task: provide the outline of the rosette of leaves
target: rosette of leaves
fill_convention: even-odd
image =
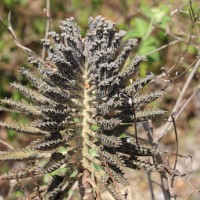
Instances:
[[[36,137],[26,148],[0,153],[0,161],[7,161],[11,160],[31,162],[25,169],[20,169],[16,171],[1,175],[1,179],[20,179],[50,174],[52,180],[41,189],[35,190],[29,198],[36,199],[64,199],[75,182],[78,181],[81,195],[83,199],[95,199],[97,194],[97,187],[89,181],[92,176],[93,183],[102,182],[115,199],[123,199],[116,185],[120,184],[124,185],[128,184],[124,172],[124,167],[140,170],[163,170],[160,166],[148,163],[140,160],[140,156],[151,156],[161,153],[156,147],[138,146],[134,135],[120,136],[130,125],[149,120],[165,113],[162,109],[143,110],[144,106],[163,95],[163,91],[155,91],[142,95],[141,90],[156,77],[152,72],[143,77],[130,81],[142,61],[146,61],[145,56],[136,56],[129,64],[125,64],[131,50],[137,44],[137,40],[129,39],[121,48],[120,44],[122,39],[126,34],[124,30],[116,31],[114,23],[99,16],[89,19],[89,28],[84,39],[81,38],[79,28],[72,18],[60,22],[61,34],[54,32],[49,32],[49,39],[42,40],[42,44],[46,49],[48,54],[45,61],[32,57],[27,60],[38,69],[38,75],[22,67],[19,72],[29,80],[33,87],[29,87],[16,82],[10,85],[24,95],[25,99],[17,101],[5,98],[1,102],[29,116],[33,121],[29,124],[24,125],[16,122],[0,122],[0,126],[28,135]]]

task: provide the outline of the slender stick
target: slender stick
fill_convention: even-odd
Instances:
[[[43,59],[39,57],[29,48],[22,45],[18,39],[12,27],[11,22],[11,12],[9,12],[8,19],[8,25],[6,25],[3,21],[1,17],[0,20],[0,24],[3,25],[4,28],[8,31],[10,35],[13,40],[13,41],[16,45],[18,47],[26,53],[27,55],[35,57],[36,59],[46,66],[46,64],[43,60]]]
[[[0,23],[6,28],[13,40],[16,45],[17,46],[23,50],[23,51],[29,55],[32,55],[33,53],[34,52],[30,49],[26,47],[21,44],[20,44],[19,40],[18,40],[16,35],[12,27],[11,22],[11,12],[9,12],[8,17],[8,26],[4,24],[4,23],[1,17],[0,19]]]
[[[45,39],[49,38],[48,37],[48,33],[50,28],[50,1],[48,0],[46,0],[46,24],[45,35]],[[45,47],[43,47],[42,52],[42,58],[44,61],[45,55]]]
[[[135,131],[136,143],[138,147],[139,151],[140,149],[140,147],[138,139],[137,126],[136,120],[137,120],[135,111],[135,107],[133,101],[132,102],[132,109],[134,117],[134,127]]]
[[[156,49],[145,54],[143,55],[146,56],[147,56],[154,53],[166,48],[173,45],[178,43],[181,42],[181,39],[176,39],[178,40],[175,40],[171,42]]]
[[[0,139],[0,143],[4,145],[10,149],[14,150],[14,147],[9,144],[6,142]]]
[[[179,116],[185,108],[190,102],[193,98],[200,90],[200,85],[198,85],[198,86],[188,99],[182,106],[178,113],[176,115],[177,119]]]
[[[177,113],[177,111],[178,109],[181,104],[181,102],[188,87],[200,65],[200,58],[199,58],[191,72],[187,79],[187,81],[186,81],[180,94],[172,111],[172,113]],[[171,129],[172,125],[172,121],[170,121],[171,116],[170,116],[167,121],[165,125],[164,130],[159,137],[158,140],[159,141],[167,134],[169,129]],[[175,120],[177,119],[177,115],[176,114],[174,118]]]
[[[174,120],[174,115],[172,114],[171,116],[174,129],[175,133],[176,143],[176,149],[175,158],[174,169],[175,171],[176,167],[178,159],[178,135],[176,127],[175,118]],[[171,185],[172,189],[173,188],[174,180],[174,176],[172,176]]]
[[[152,181],[151,176],[151,172],[149,172],[147,173],[149,185],[151,194],[151,199],[154,200],[155,200],[155,195],[154,194]]]

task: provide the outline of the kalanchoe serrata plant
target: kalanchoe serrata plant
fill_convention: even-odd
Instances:
[[[96,199],[98,194],[97,188],[88,180],[92,179],[96,183],[102,183],[116,200],[124,198],[118,190],[117,184],[128,185],[124,171],[125,167],[138,170],[154,171],[163,171],[162,165],[157,165],[140,160],[141,156],[161,155],[161,151],[157,147],[138,145],[135,134],[120,137],[129,127],[164,114],[164,111],[160,109],[144,110],[144,106],[163,95],[163,91],[158,91],[142,94],[141,90],[150,82],[155,79],[154,73],[149,73],[143,78],[131,79],[136,72],[140,63],[147,60],[144,56],[136,56],[129,64],[125,64],[131,50],[137,44],[137,40],[131,38],[120,48],[121,41],[126,32],[121,30],[117,31],[114,23],[99,16],[89,19],[89,28],[84,39],[81,37],[79,28],[72,18],[60,22],[61,34],[54,32],[49,32],[49,39],[41,40],[48,53],[45,62],[32,57],[27,60],[38,69],[39,74],[37,75],[22,67],[19,71],[30,81],[33,87],[28,87],[16,82],[10,85],[23,94],[26,100],[17,101],[10,99],[1,100],[1,103],[8,105],[17,110],[30,116],[34,120],[30,124],[24,125],[13,122],[0,122],[0,126],[28,135],[37,136],[26,148],[11,151],[0,154],[0,161],[16,160],[31,162],[25,169],[20,169],[16,171],[1,175],[1,179],[20,179],[48,174],[52,175],[50,183],[41,189],[33,191],[28,199],[48,199],[53,200],[64,199],[75,182],[78,181],[82,199]],[[52,173],[58,169],[63,169],[59,174]]]

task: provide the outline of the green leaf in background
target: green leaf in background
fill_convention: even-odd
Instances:
[[[3,0],[6,5],[10,7],[13,7],[17,5],[17,6],[22,5],[20,6],[24,6],[28,4],[28,1],[26,0]]]
[[[142,13],[144,15],[149,18],[153,17],[152,16],[152,7],[149,6],[146,2],[147,1],[141,1],[140,6],[140,10]]]
[[[198,54],[197,49],[192,46],[189,46],[188,48],[188,52],[191,54],[196,55],[194,54]]]
[[[72,11],[74,11],[79,8],[80,9],[81,4],[81,0],[74,0],[72,1],[71,2],[71,3],[69,7],[71,7]],[[55,5],[56,7],[56,2]],[[69,9],[68,7],[67,9]]]
[[[16,135],[16,131],[12,130],[8,130],[8,136],[9,140],[13,140]]]
[[[144,55],[158,48],[158,45],[159,43],[156,38],[152,37],[148,37],[148,40],[142,41],[139,48],[138,53],[140,55]],[[154,53],[149,55],[148,58],[149,60],[149,57],[151,61],[154,61],[159,60],[159,53],[157,52]]]
[[[15,100],[20,100],[22,95],[16,90],[14,90],[12,94],[12,98]]]
[[[147,72],[147,63],[141,63],[140,67],[139,68],[140,75],[141,77],[145,77]]]
[[[85,23],[90,15],[88,11],[89,10],[85,10],[84,9],[80,10],[80,11],[78,15],[79,17],[78,18],[78,22],[82,25],[83,25],[84,27]]]
[[[45,32],[45,26],[46,24],[44,20],[42,19],[36,19],[33,21],[33,25],[36,31],[36,33],[40,33],[38,34],[43,33]]]
[[[125,133],[121,133],[123,134],[120,134],[119,138],[122,139],[122,138],[126,138],[127,136],[127,134]]]
[[[118,29],[124,30],[128,30],[129,29],[128,25],[123,22],[122,22],[118,24],[117,25]]]
[[[141,18],[133,18],[130,23],[130,24],[132,28],[131,30],[130,28],[130,32],[129,30],[126,37],[135,37],[140,38],[144,37],[148,29],[149,23],[143,19]]]
[[[25,6],[29,4],[30,3],[26,0],[20,0],[20,4],[23,6]]]
[[[15,194],[15,196],[18,200],[20,198],[25,194],[23,192],[19,190],[20,191],[16,191]]]
[[[66,153],[66,148],[61,146],[62,147],[59,147],[58,151],[61,153]]]
[[[4,44],[4,41],[0,40],[0,50],[2,50],[4,46],[5,42]]]
[[[148,6],[144,0],[143,3],[141,3],[140,9],[143,14],[147,17],[155,24],[159,25],[161,28],[165,29],[167,28],[167,24],[168,24],[171,18],[170,19],[169,12],[170,12],[169,8],[166,4],[162,4],[157,7],[151,8],[153,7]]]
[[[52,176],[58,175],[62,175],[66,173],[67,169],[65,168],[60,168],[56,170],[51,173]]]
[[[79,123],[80,121],[80,119],[75,117],[74,120],[75,123]]]
[[[143,41],[143,43],[146,47],[147,46],[156,46],[160,43],[159,42],[155,37],[151,36],[147,38],[149,39],[145,41]]]
[[[100,130],[99,129],[100,127],[96,125],[91,125],[91,129],[94,131]]]
[[[4,2],[7,6],[11,7],[15,1],[16,0],[4,0]]]
[[[165,29],[170,19],[169,14],[169,10],[168,6],[167,6],[163,4],[160,6],[152,9],[152,19],[155,24],[157,24],[164,29]]]
[[[97,10],[102,3],[102,0],[91,0],[91,2],[93,10]]]
[[[95,149],[94,148],[90,148],[89,151],[89,155],[93,157],[99,157],[99,155]]]
[[[75,177],[78,173],[78,171],[79,170],[75,169],[70,176],[70,178],[71,178]]]
[[[100,166],[92,162],[89,164],[97,171],[99,171],[101,169]]]
[[[43,177],[43,179],[44,183],[48,183],[51,179],[51,175],[49,174],[45,174]]]

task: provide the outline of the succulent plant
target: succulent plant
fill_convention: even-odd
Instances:
[[[0,179],[19,179],[50,174],[52,180],[41,189],[33,191],[28,199],[48,199],[53,200],[64,199],[75,182],[78,181],[81,195],[83,199],[96,199],[97,188],[89,180],[93,177],[94,182],[103,184],[116,200],[124,198],[117,189],[116,184],[128,185],[124,171],[125,167],[138,170],[155,171],[164,171],[163,166],[143,161],[139,157],[158,155],[162,153],[158,147],[139,145],[135,136],[136,132],[131,135],[128,134],[122,137],[122,133],[126,132],[127,128],[156,117],[165,113],[162,109],[143,110],[146,105],[163,95],[163,91],[155,91],[143,94],[142,89],[157,77],[153,73],[149,73],[143,78],[132,79],[142,61],[147,61],[145,56],[137,56],[127,64],[127,59],[132,48],[137,44],[137,40],[131,38],[121,47],[121,41],[126,32],[122,30],[117,31],[114,23],[100,16],[89,19],[89,28],[84,39],[81,37],[79,28],[72,18],[61,21],[61,34],[54,32],[48,33],[50,39],[43,39],[42,43],[48,54],[44,61],[29,56],[28,60],[38,71],[38,75],[25,68],[20,69],[21,74],[29,80],[33,87],[29,87],[15,82],[10,85],[19,91],[26,98],[22,100],[3,99],[1,102],[29,116],[33,121],[29,124],[24,125],[16,122],[0,122],[0,126],[28,135],[36,137],[26,148],[0,153],[0,161],[16,160],[30,162],[25,169],[19,169],[15,172],[11,172],[1,175]],[[63,169],[59,174],[51,173],[59,169]]]

